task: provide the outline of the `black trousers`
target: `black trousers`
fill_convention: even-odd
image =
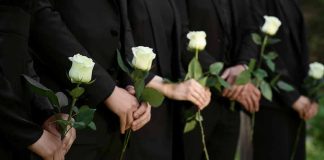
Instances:
[[[301,120],[296,112],[289,108],[272,108],[266,107],[261,106],[261,110],[256,115],[255,127],[254,138],[254,160],[290,160],[297,133],[298,128],[301,122]],[[305,127],[302,128],[302,133],[300,137],[300,141],[298,143],[297,151],[295,156],[295,160],[305,160]]]
[[[210,160],[233,160],[235,156],[239,134],[240,120],[240,113],[237,111],[231,111],[229,105],[219,105],[219,99],[213,98],[214,99],[211,103],[206,109],[201,112],[204,118],[203,122],[205,131],[207,147],[209,154]],[[205,159],[204,154],[202,148],[201,135],[199,127],[197,126],[194,131],[191,132],[184,135],[184,144],[185,160],[198,160]]]

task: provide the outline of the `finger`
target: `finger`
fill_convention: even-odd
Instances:
[[[246,90],[246,86],[241,86],[237,87],[237,88],[235,92],[233,92],[232,99],[236,99],[239,98],[237,97],[241,95],[241,94],[244,90],[245,88]]]
[[[229,97],[227,95],[229,94],[230,90],[231,89],[224,89],[222,95],[224,97]]]
[[[142,115],[144,114],[147,108],[147,105],[144,103],[142,103],[138,110],[134,112],[134,118],[137,119]]]
[[[234,91],[237,87],[237,85],[233,85],[233,87],[232,85],[230,89],[226,89],[227,91],[227,92],[223,94],[223,96],[228,98],[231,99],[230,95],[232,95]]]
[[[199,101],[199,100],[195,98],[192,94],[189,94],[187,98],[187,99],[195,105],[200,109],[200,105],[201,107],[202,105]]]
[[[65,153],[63,154],[67,154],[74,142],[76,138],[76,131],[73,127],[73,129],[71,129],[71,134],[72,134],[70,139],[65,149]]]
[[[126,119],[127,119],[125,115],[124,117],[120,117],[120,130],[122,134],[124,134],[126,129]]]
[[[130,128],[131,128],[132,124],[134,120],[133,115],[134,112],[128,112],[127,115],[126,128],[126,130]]]
[[[242,86],[238,86],[237,85],[233,86],[230,90],[230,91],[227,96],[228,97],[231,99],[235,99],[232,97],[237,93],[235,92],[239,92]]]
[[[254,112],[258,112],[259,110],[259,101],[258,97],[254,96],[256,95],[251,95],[251,99],[253,103],[253,110]]]
[[[231,75],[229,75],[227,81],[229,84],[234,84],[236,77]]]
[[[136,93],[135,94],[135,90],[134,86],[129,85],[125,87],[127,88],[126,89],[130,94],[135,95]]]
[[[195,98],[200,104],[198,105],[202,105],[204,104],[204,100],[205,90],[204,88],[199,85],[201,84],[196,85],[198,84],[194,84],[192,87],[192,92],[188,93],[191,94],[194,98],[195,96]]]
[[[243,106],[246,111],[251,112],[248,110],[250,110],[248,105],[247,104],[246,100],[240,98],[239,100],[238,98],[238,102]]]
[[[221,76],[222,79],[227,79],[230,74],[230,69],[226,69]]]
[[[310,109],[304,116],[305,121],[306,120],[309,120],[311,117],[311,115],[313,111],[312,110],[314,109]]]
[[[147,103],[146,111],[140,118],[134,121],[132,126],[132,130],[136,131],[141,128],[147,123],[148,123],[151,117],[151,106],[148,104]]]
[[[307,113],[310,112],[311,108],[312,108],[311,105],[309,105],[305,104],[301,111],[301,113],[300,113],[303,119],[305,119],[307,117]]]
[[[253,103],[251,99],[250,98],[246,98],[246,100],[249,110],[249,112],[253,113]]]
[[[191,93],[191,95],[195,100],[196,103],[195,104],[200,107],[203,106],[204,102],[203,98],[202,98],[201,94],[197,93],[197,91],[195,91]]]
[[[307,119],[308,120],[312,118],[316,115],[317,110],[316,106],[312,105],[312,107],[309,112],[308,112],[306,117]]]

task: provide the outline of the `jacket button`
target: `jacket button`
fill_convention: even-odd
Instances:
[[[112,36],[117,37],[119,35],[118,31],[115,30],[111,30],[110,32]]]

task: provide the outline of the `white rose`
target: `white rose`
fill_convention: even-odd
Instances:
[[[207,43],[206,40],[206,33],[203,31],[192,31],[187,34],[187,37],[190,41],[188,47],[190,50],[194,50],[198,49],[200,51],[205,49]]]
[[[265,22],[265,23],[262,27],[261,29],[263,33],[268,34],[266,35],[274,36],[277,32],[282,23],[281,22],[277,17],[269,16],[264,16]]]
[[[315,79],[322,79],[324,74],[324,68],[323,64],[316,62],[310,64],[309,76]]]
[[[149,71],[151,69],[152,63],[156,56],[156,55],[153,51],[153,49],[148,47],[139,46],[137,47],[133,47],[132,50],[134,56],[132,61],[132,65],[136,68],[145,71]]]
[[[95,64],[92,59],[89,58],[85,56],[79,55],[81,54],[77,54],[72,57],[69,57],[69,60],[72,61],[72,66],[69,72],[69,77],[70,77],[72,82],[75,83],[88,83],[91,81],[92,77],[92,72]]]

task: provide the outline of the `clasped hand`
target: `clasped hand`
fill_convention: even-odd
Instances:
[[[127,129],[132,129],[133,131],[137,131],[150,121],[151,117],[151,106],[147,103],[143,102],[140,104],[134,95],[135,95],[135,91],[133,86],[127,86],[126,89],[116,87],[110,97],[105,100],[105,105],[120,118],[120,130],[123,135]]]
[[[66,114],[57,114],[59,115],[54,115],[52,116],[44,122],[43,127],[43,133],[39,139],[35,143],[28,147],[31,151],[35,153],[41,157],[45,160],[64,160],[65,154],[68,152],[76,138],[76,130],[73,128],[70,129],[65,136],[63,140],[61,139],[61,135],[55,122],[57,118],[57,116],[59,116],[63,119],[68,119],[68,115]]]
[[[259,110],[261,95],[260,91],[251,83],[250,83],[243,85],[235,85],[235,80],[237,76],[245,70],[245,68],[241,65],[236,65],[225,70],[221,77],[226,80],[227,80],[228,83],[232,85],[231,88],[227,89],[224,90],[222,95],[232,100],[238,101],[246,110],[252,113],[256,112],[260,111]]]

